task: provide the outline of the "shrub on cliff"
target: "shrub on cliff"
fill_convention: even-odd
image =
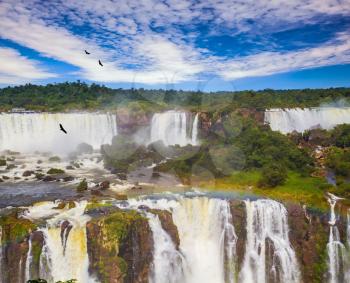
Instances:
[[[82,192],[87,190],[88,189],[88,185],[86,179],[83,179],[78,185],[76,189],[78,192]]]
[[[61,174],[65,173],[65,171],[61,169],[53,168],[52,168],[48,170],[47,173],[48,174]]]
[[[275,187],[279,185],[283,185],[285,182],[287,178],[287,171],[285,167],[279,164],[271,164],[264,166],[262,170],[262,175],[260,180],[259,181],[258,185],[261,187]]]

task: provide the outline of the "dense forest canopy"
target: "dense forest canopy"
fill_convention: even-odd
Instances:
[[[146,107],[152,108],[156,105],[159,107],[181,107],[190,109],[213,110],[224,109],[225,107],[236,108],[254,108],[260,110],[275,107],[285,108],[292,107],[313,107],[323,105],[331,105],[335,103],[342,104],[346,104],[350,102],[350,88],[309,89],[295,90],[277,90],[267,89],[259,91],[211,92],[172,90],[153,89],[147,90],[142,88],[138,89],[113,89],[92,83],[91,85],[79,81],[70,83],[65,83],[49,84],[45,86],[28,84],[22,86],[8,87],[0,89],[0,111],[6,111],[16,107],[22,107],[27,109],[47,111],[58,111],[80,109],[96,110],[103,109],[111,109],[131,101],[137,101]]]

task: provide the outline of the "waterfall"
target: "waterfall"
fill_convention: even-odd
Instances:
[[[150,143],[155,142],[161,140],[167,146],[172,145],[176,145],[185,146],[189,144],[194,145],[198,144],[197,140],[198,126],[198,115],[195,116],[194,120],[190,119],[189,113],[171,110],[163,113],[157,113],[153,115],[151,123]]]
[[[245,200],[247,217],[247,235],[245,256],[242,269],[240,273],[240,282],[249,283],[259,283],[270,282],[269,278],[273,277],[273,282],[300,282],[300,274],[295,253],[289,241],[288,232],[289,232],[287,215],[287,211],[283,205],[273,200],[259,200],[251,202]]]
[[[150,279],[150,283],[183,283],[183,269],[185,265],[183,256],[177,251],[173,242],[169,235],[162,227],[158,216],[154,215],[150,213],[147,213],[147,217],[149,221],[149,224],[153,234],[154,248],[153,261],[151,274]]]
[[[116,116],[111,114],[93,113],[32,113],[28,114],[12,113],[0,113],[0,151],[7,149],[23,152],[42,151],[52,151],[56,153],[66,153],[74,150],[78,144],[84,142],[89,144],[96,148],[100,148],[101,144],[110,143],[112,139],[117,133]],[[68,133],[66,135],[58,129],[60,122]]]
[[[28,251],[26,259],[25,270],[25,282],[26,282],[32,278],[31,275],[31,265],[33,256],[32,255],[32,239],[30,235],[28,242]]]
[[[192,143],[190,144],[195,145],[199,144],[198,143],[197,139],[198,135],[198,124],[199,116],[198,112],[195,116],[192,129]]]
[[[226,282],[234,283],[234,272],[235,268],[234,263],[236,243],[237,238],[233,226],[231,222],[232,218],[228,201],[203,197],[196,197],[194,198],[183,198],[179,200],[179,204],[173,209],[173,219],[178,230],[180,241],[180,250],[186,259],[187,267],[184,275],[185,279],[184,282],[196,283],[209,282],[221,283]],[[230,260],[225,263],[225,259]]]
[[[295,131],[300,132],[316,127],[320,127],[324,129],[330,129],[339,124],[350,123],[350,107],[321,107],[319,108],[309,108],[301,109],[303,108],[285,109],[271,109],[265,111],[265,123],[269,124],[272,130],[281,132],[285,134]]]
[[[340,198],[332,194],[328,193],[328,202],[330,205],[331,212],[330,213],[330,218],[329,222],[330,226],[329,240],[327,245],[328,259],[328,264],[329,282],[332,283],[349,282],[350,277],[349,272],[350,274],[349,251],[345,245],[341,242],[338,227],[336,226],[337,218],[335,211],[336,202],[342,198]],[[349,215],[348,217],[347,232],[350,230],[349,225]],[[349,239],[349,237],[346,238]]]
[[[40,258],[40,277],[52,282],[63,281],[71,279],[76,279],[80,282],[92,283],[96,281],[90,277],[88,270],[89,261],[88,260],[86,232],[86,223],[90,218],[84,213],[87,202],[83,201],[75,203],[75,207],[70,209],[66,208],[59,210],[54,208],[55,204],[45,203],[33,207],[23,216],[30,219],[51,217],[46,222],[46,226],[40,229],[44,236],[44,244]],[[68,232],[67,228],[68,224],[70,227]],[[29,272],[26,269],[26,274]]]

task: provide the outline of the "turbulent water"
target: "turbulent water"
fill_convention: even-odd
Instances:
[[[289,232],[287,214],[285,207],[281,204],[272,200],[258,200],[253,202],[246,201],[247,221],[247,232],[246,251],[242,269],[240,275],[240,281],[249,283],[280,282],[300,282],[300,276],[299,269],[295,253],[289,241],[288,232]],[[269,253],[269,257],[265,256]]]
[[[168,112],[158,113],[154,114],[151,122],[151,126],[150,143],[155,142],[161,140],[167,146],[172,145],[176,145],[185,146],[189,144],[194,145],[198,144],[197,136],[198,130],[198,114],[193,118],[189,113],[177,111],[166,111]]]
[[[78,144],[84,142],[89,144],[96,148],[100,148],[101,144],[110,143],[112,139],[117,133],[116,116],[111,114],[91,113],[32,113],[28,114],[12,113],[0,113],[0,151],[7,149],[23,152],[44,151],[51,151],[57,153],[66,153],[75,149]],[[65,134],[59,130],[60,122],[69,134]]]
[[[289,133],[294,131],[301,132],[315,127],[319,127],[325,129],[330,129],[339,124],[350,123],[350,107],[323,107],[318,108],[309,108],[301,109],[303,108],[285,109],[270,109],[265,112],[265,123],[269,124],[272,130],[279,131],[283,133]]]

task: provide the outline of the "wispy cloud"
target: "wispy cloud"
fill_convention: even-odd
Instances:
[[[55,74],[45,71],[45,69],[40,66],[39,62],[32,60],[20,55],[16,50],[10,48],[6,48],[0,47],[0,83],[16,84],[21,83],[25,83],[41,79],[55,77]]]
[[[333,39],[318,46],[294,50],[280,50],[278,45],[271,44],[269,49],[251,51],[248,56],[240,57],[236,54],[219,56],[211,50],[205,49],[198,45],[198,40],[203,35],[198,30],[200,26],[206,25],[206,38],[216,35],[227,35],[233,37],[243,33],[251,35],[251,41],[257,33],[259,38],[268,37],[272,33],[307,24],[321,23],[324,16],[350,16],[350,0],[285,0],[277,1],[261,0],[257,1],[237,0],[230,1],[218,0],[130,0],[126,1],[108,0],[72,0],[68,1],[4,0],[0,4],[0,37],[37,51],[42,56],[55,59],[77,67],[79,76],[88,80],[102,82],[135,82],[152,84],[168,82],[175,83],[193,80],[205,73],[221,76],[226,79],[235,79],[245,77],[259,76],[295,70],[349,62],[349,32],[335,33]],[[2,81],[7,81],[5,76],[21,76],[19,70],[6,72],[2,70]],[[103,69],[96,63],[99,58],[105,63]],[[34,64],[33,67],[41,74],[40,64]],[[91,55],[85,56],[83,49],[91,50]]]
[[[350,63],[350,34],[343,34],[338,35],[336,39],[322,46],[318,47],[288,52],[264,52],[242,58],[227,61],[222,64],[220,74],[226,79],[235,79],[247,77],[263,76],[290,71],[325,66],[334,65],[344,63]]]

